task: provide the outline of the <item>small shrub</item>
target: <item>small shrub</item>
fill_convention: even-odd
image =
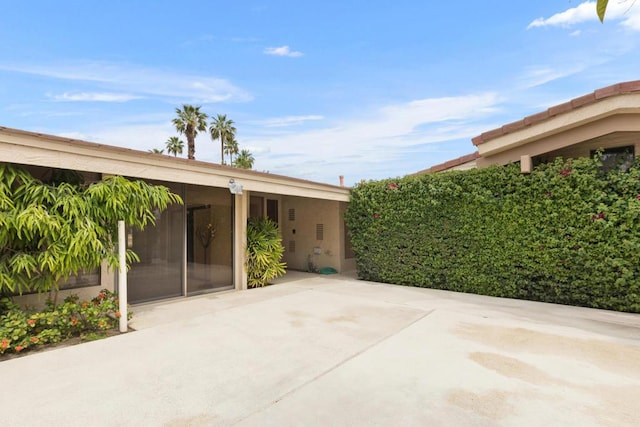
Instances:
[[[284,250],[281,237],[276,223],[266,218],[250,218],[247,227],[247,259],[248,287],[252,288],[265,286],[271,280],[285,274],[286,264],[281,261]]]
[[[65,339],[78,336],[97,337],[105,332],[118,326],[120,316],[118,299],[116,294],[105,289],[90,301],[80,301],[77,295],[68,296],[60,306],[48,301],[45,309],[38,312],[33,312],[23,309],[7,298],[0,299],[0,354],[24,352],[30,348],[59,342]]]

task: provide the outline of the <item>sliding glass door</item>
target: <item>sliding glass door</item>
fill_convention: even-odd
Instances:
[[[140,263],[133,263],[128,275],[128,295],[130,303],[137,303],[179,296],[183,295],[184,235],[185,226],[184,215],[184,205],[171,205],[163,212],[156,212],[156,226],[148,226],[143,230],[127,229],[127,246],[140,256]],[[171,191],[184,197],[184,185],[172,183],[153,181],[149,183],[162,185],[169,187]]]
[[[186,210],[187,296],[214,290],[228,289],[232,288],[233,279],[232,270],[232,232],[233,228],[232,219],[232,197],[228,189],[187,185],[185,197]]]

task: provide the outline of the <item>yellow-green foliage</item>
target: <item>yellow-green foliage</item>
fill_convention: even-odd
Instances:
[[[284,250],[281,237],[276,223],[266,218],[250,218],[247,227],[247,248],[246,252],[247,258],[248,287],[252,288],[265,286],[269,281],[282,275],[285,273],[286,264],[281,261]]]
[[[116,230],[118,220],[124,220],[127,225],[139,228],[155,223],[154,209],[164,210],[170,203],[182,203],[180,197],[170,192],[166,187],[150,185],[141,181],[130,181],[116,175],[85,187],[77,183],[61,182],[46,184],[36,179],[23,169],[7,164],[0,164],[0,293],[20,293],[28,291],[46,292],[57,287],[58,280],[65,279],[83,269],[97,268],[105,258],[110,266],[115,268],[119,263],[115,251],[117,235]],[[134,252],[128,251],[128,261],[138,260]]]
[[[627,172],[601,173],[599,161],[590,159],[567,160],[557,159],[554,163],[541,165],[528,175],[521,174],[517,165],[409,177],[364,183],[354,188],[346,217],[360,277],[368,280],[457,291],[635,312],[640,312],[640,166],[638,162]]]

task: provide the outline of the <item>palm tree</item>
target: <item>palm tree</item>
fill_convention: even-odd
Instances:
[[[195,159],[195,137],[199,131],[206,131],[206,125],[207,115],[200,111],[200,106],[195,107],[195,106],[184,104],[182,109],[176,107],[176,114],[179,116],[175,118],[172,121],[178,133],[186,135],[188,147],[188,159]]]
[[[239,168],[248,169],[252,169],[255,160],[253,156],[249,150],[242,149],[236,158],[234,165]]]
[[[173,154],[175,158],[176,156],[177,158],[177,154],[183,154],[184,142],[177,137],[175,136],[174,136],[169,138],[166,142],[166,147],[168,154]]]
[[[229,155],[229,164],[233,166],[233,156],[238,154],[239,150],[238,142],[235,138],[235,136],[231,135],[230,137],[225,140],[224,149],[224,153],[228,155]]]
[[[226,140],[231,136],[235,136],[236,128],[232,125],[234,124],[233,120],[227,119],[226,115],[222,115],[218,114],[216,118],[212,122],[209,128],[210,135],[213,140],[220,139],[221,153],[221,164],[224,164],[224,145]]]
[[[153,148],[148,150],[149,153],[160,154],[164,154],[164,150],[163,149]]]

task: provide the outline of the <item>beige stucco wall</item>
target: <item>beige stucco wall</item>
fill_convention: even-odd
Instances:
[[[253,210],[255,214],[267,215],[267,204],[271,199],[278,202],[278,222],[283,240],[285,251],[283,258],[290,270],[308,270],[309,255],[311,255],[311,260],[317,268],[326,267],[332,267],[339,271],[346,271],[355,270],[355,258],[345,258],[345,241],[344,216],[348,203],[291,196],[285,196],[260,192],[251,192],[250,196],[251,204],[249,212]],[[316,224],[323,224],[323,241],[316,240]],[[289,220],[289,209],[295,209],[295,220]],[[295,252],[291,252],[291,241],[295,241]],[[315,253],[313,248],[319,248],[320,254]]]
[[[307,271],[310,260],[317,268],[332,267],[338,271],[342,270],[343,239],[342,234],[341,207],[340,202],[307,198],[284,196],[282,200],[282,215],[280,224],[285,248],[284,260],[290,269]],[[323,224],[323,240],[316,240],[317,224]],[[289,220],[289,209],[295,210],[295,220]],[[292,251],[294,244],[296,249]]]

